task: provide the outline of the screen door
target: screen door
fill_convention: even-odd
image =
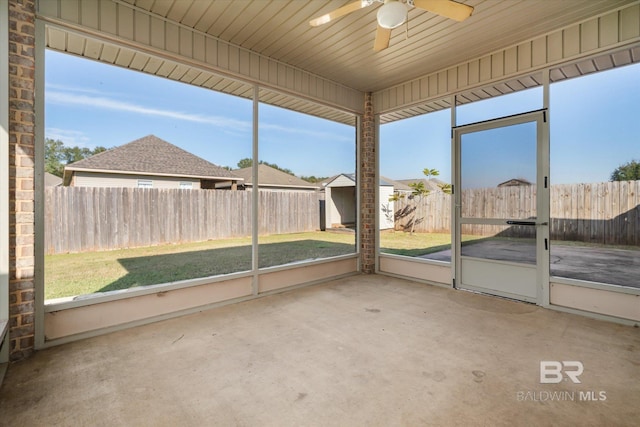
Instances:
[[[455,188],[456,231],[455,235],[456,252],[455,283],[457,288],[472,290],[530,302],[542,303],[543,279],[548,276],[548,148],[542,137],[542,126],[546,117],[545,110],[528,113],[454,128],[454,144],[456,167]]]

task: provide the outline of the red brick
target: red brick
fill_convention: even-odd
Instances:
[[[29,348],[33,348],[34,344],[34,336],[32,335],[24,338],[22,338],[20,340],[20,348],[28,349]]]
[[[9,311],[10,316],[14,316],[19,315],[25,313],[34,313],[34,305],[32,301],[31,302],[27,302],[10,306]]]
[[[27,290],[29,291],[25,291],[21,292],[21,300],[22,302],[26,302],[33,301],[34,299],[34,291],[32,290]]]
[[[23,280],[19,280],[21,281],[15,280],[17,281],[11,281],[9,285],[10,294],[18,291],[25,290],[34,289],[34,286],[33,281]]]

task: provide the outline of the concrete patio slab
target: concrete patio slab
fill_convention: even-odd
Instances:
[[[552,242],[550,246],[550,259],[551,275],[560,277],[619,285],[640,288],[640,248],[636,250],[564,245]],[[535,243],[530,241],[517,242],[509,240],[481,240],[466,244],[463,248],[462,254],[466,256],[533,264],[535,260]],[[451,249],[422,256],[422,258],[451,262]]]
[[[68,344],[37,352],[33,358],[11,365],[0,391],[0,426],[121,426],[288,426],[547,425],[636,425],[640,414],[640,329],[549,310],[533,305],[420,284],[380,275],[360,275]],[[558,383],[540,383],[540,361],[578,361],[585,367],[576,384],[565,377]]]

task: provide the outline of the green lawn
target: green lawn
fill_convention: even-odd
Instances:
[[[237,238],[184,244],[166,245],[110,251],[52,255],[45,256],[45,298],[49,299],[95,293],[204,277],[251,270],[251,238]],[[259,264],[261,268],[310,259],[314,259],[351,253],[355,253],[355,235],[346,233],[310,232],[302,233],[261,236],[259,240]],[[381,234],[382,252],[411,256],[417,256],[450,248],[450,234],[385,232]]]
[[[251,239],[247,237],[184,244],[166,245],[109,251],[51,255],[45,257],[45,298],[50,299],[95,293],[245,271],[251,270]],[[347,233],[309,232],[301,233],[261,236],[259,240],[259,264],[261,268],[305,260],[355,253],[355,235]],[[381,252],[416,257],[450,248],[450,235],[446,233],[409,233],[397,231],[381,233]],[[463,236],[463,241],[478,240],[481,236]]]
[[[251,270],[251,238],[237,238],[184,244],[166,245],[109,251],[51,255],[45,256],[45,298],[49,299],[94,293],[217,275]],[[355,252],[355,236],[350,234],[318,232],[260,236],[259,241],[259,267],[266,267],[310,259],[346,254]]]

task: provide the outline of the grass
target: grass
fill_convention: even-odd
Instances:
[[[385,231],[380,234],[380,251],[384,253],[415,257],[450,249],[451,247],[451,235],[448,233],[416,233],[412,234],[399,231]],[[462,241],[465,242],[482,238],[482,236],[462,235]]]
[[[184,244],[176,244],[110,251],[52,255],[45,256],[45,298],[49,299],[81,295],[218,275],[251,270],[251,238],[237,238]],[[259,238],[259,267],[263,268],[299,261],[355,253],[354,235],[345,233],[310,232],[264,236]],[[415,257],[450,249],[451,239],[448,233],[411,233],[386,231],[381,233],[380,252]],[[477,236],[465,235],[462,242],[470,242],[484,238]],[[574,243],[581,246],[592,246],[584,243]],[[566,245],[574,242],[561,242]]]
[[[107,251],[51,255],[45,256],[45,298],[50,299],[89,294],[212,276],[251,270],[251,239],[247,237],[193,243],[161,245],[148,247]],[[259,267],[261,268],[310,259],[315,259],[355,252],[355,238],[353,234],[343,233],[310,232],[264,236],[259,237]],[[450,234],[387,232],[381,234],[381,246],[383,252],[409,256],[418,256],[450,248]],[[466,239],[477,238],[469,235]]]
[[[194,243],[167,245],[109,251],[51,255],[45,256],[45,298],[49,299],[88,294],[211,276],[251,270],[251,239],[247,237]],[[353,234],[317,232],[261,236],[259,240],[259,267],[266,267],[299,261],[351,253],[355,253],[355,242]]]

